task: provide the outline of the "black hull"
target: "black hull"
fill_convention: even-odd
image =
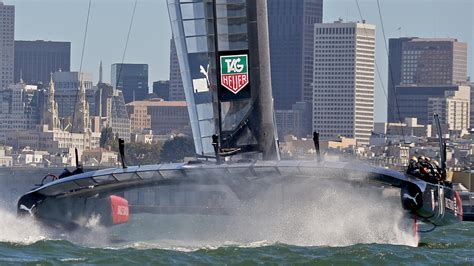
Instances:
[[[450,187],[427,183],[418,179],[395,171],[358,164],[305,161],[263,161],[252,163],[239,163],[219,165],[207,164],[169,164],[100,170],[72,176],[49,183],[22,196],[18,202],[18,213],[23,214],[32,214],[39,220],[58,227],[71,228],[84,226],[90,217],[100,215],[104,221],[111,219],[105,202],[110,195],[117,195],[130,199],[130,213],[147,213],[174,214],[178,213],[224,215],[235,206],[235,202],[253,199],[273,185],[278,184],[284,185],[301,180],[314,180],[331,179],[377,189],[388,187],[399,188],[402,206],[412,215],[422,221],[440,226],[460,222],[462,218],[459,208],[460,202]],[[192,199],[187,199],[187,204],[177,204],[171,196],[164,202],[160,199],[161,204],[144,204],[139,200],[133,199],[141,196],[134,194],[136,190],[155,190],[155,196],[164,188],[169,195],[183,193],[176,188],[185,188],[193,193]],[[112,224],[104,222],[105,226]]]

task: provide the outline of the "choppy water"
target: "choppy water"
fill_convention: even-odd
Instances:
[[[384,220],[382,216],[379,223],[366,224],[364,228],[348,227],[340,223],[318,225],[314,223],[314,218],[308,217],[315,229],[311,231],[308,227],[293,228],[302,224],[284,221],[276,214],[273,221],[266,219],[267,226],[245,221],[241,224],[234,221],[236,217],[216,217],[179,215],[169,216],[135,215],[131,223],[107,229],[99,227],[72,233],[61,233],[45,229],[31,220],[18,220],[15,215],[5,211],[0,213],[2,220],[0,224],[0,265],[35,264],[98,264],[119,265],[140,264],[219,264],[293,264],[297,263],[340,264],[354,263],[375,264],[411,264],[415,262],[421,264],[474,264],[474,224],[466,223],[459,225],[439,228],[433,232],[421,235],[421,241],[417,247],[409,225],[405,227],[396,227],[392,224],[383,225]],[[333,236],[323,233],[326,231],[332,232]],[[355,225],[365,225],[352,220]]]
[[[461,226],[451,227],[436,231],[423,237],[419,247],[384,244],[359,244],[342,247],[308,246],[299,246],[264,242],[242,245],[238,244],[216,247],[187,248],[184,242],[182,248],[159,248],[153,244],[139,243],[129,244],[122,246],[116,244],[109,247],[90,247],[63,240],[40,240],[29,243],[14,241],[0,243],[0,265],[21,263],[44,264],[69,263],[88,264],[161,264],[165,265],[174,264],[252,264],[269,263],[274,264],[303,263],[334,264],[340,263],[389,264],[412,263],[429,264],[474,264],[474,239],[473,226],[467,223]]]
[[[341,184],[314,184],[305,183],[285,188],[284,204],[279,189],[271,191],[252,203],[240,206],[231,216],[182,215],[154,215],[148,214],[132,215],[131,222],[108,229],[97,227],[92,219],[90,229],[72,233],[63,233],[46,229],[30,219],[19,220],[13,212],[15,193],[4,195],[0,206],[0,265],[37,264],[41,265],[62,264],[96,264],[119,265],[140,264],[289,264],[393,264],[474,264],[474,224],[468,223],[440,228],[430,233],[421,235],[420,244],[412,229],[412,222],[404,217],[397,197],[386,197],[372,191]],[[311,193],[302,193],[302,187]],[[1,187],[0,192],[5,192],[5,186]],[[13,181],[6,185],[15,185]]]

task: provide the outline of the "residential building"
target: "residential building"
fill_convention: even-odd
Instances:
[[[467,44],[454,39],[446,38],[414,38],[406,38],[390,39],[389,44],[389,57],[388,102],[387,113],[389,122],[395,122],[402,121],[404,117],[398,117],[398,112],[400,109],[400,101],[397,106],[396,94],[398,95],[397,86],[441,86],[462,85],[467,83]]]
[[[318,131],[322,140],[333,139],[338,136],[357,139],[358,144],[368,144],[374,124],[374,77],[375,55],[375,26],[366,23],[344,22],[340,20],[333,23],[315,24],[314,45],[314,90],[313,113],[313,131]]]
[[[15,7],[12,5],[6,5],[2,2],[0,2],[0,65],[0,90],[8,87],[9,85],[14,83],[13,79],[14,73],[14,40],[15,18]]]
[[[148,87],[148,64],[120,64],[112,64],[111,69],[111,83],[114,88],[122,91],[124,97],[125,103],[143,100],[147,98],[149,92]]]
[[[401,119],[410,118],[417,118],[419,123],[425,125],[434,123],[433,122],[432,112],[429,114],[430,98],[432,102],[432,105],[435,104],[434,98],[443,99],[448,95],[452,95],[455,91],[464,91],[458,95],[460,97],[467,98],[470,102],[470,87],[463,85],[442,85],[444,86],[436,85],[410,85],[406,86],[398,86],[396,87],[399,110]]]
[[[157,97],[163,99],[167,101],[170,100],[170,81],[168,80],[164,81],[159,81],[153,82],[153,95]]]
[[[154,135],[165,135],[173,133],[183,133],[190,134],[190,122],[186,102],[182,101],[165,101],[161,99],[151,99],[151,100],[131,102],[127,104],[128,113],[130,114],[131,128],[133,133],[141,132],[145,129],[151,129]]]
[[[48,84],[50,79],[50,74],[59,71],[70,72],[70,66],[71,42],[62,42],[38,40],[36,41],[15,41],[14,58],[14,80],[17,84],[21,79],[28,84],[36,84],[40,83],[44,84]]]
[[[9,167],[13,166],[13,159],[11,155],[11,152],[12,148],[10,147],[0,146],[0,167]]]
[[[83,151],[81,158],[81,161],[84,165],[96,167],[98,166],[107,167],[113,167],[117,166],[118,158],[118,153],[102,148],[93,148],[95,149],[91,149]]]
[[[178,58],[176,47],[173,39],[170,39],[170,68],[169,91],[169,100],[174,101],[185,101],[185,95],[183,85]]]
[[[303,101],[312,104],[313,100],[312,81],[313,83],[314,23],[322,23],[323,11],[323,0],[272,0],[268,2],[268,19],[272,82],[272,89],[275,107],[276,110],[290,110],[295,103]]]

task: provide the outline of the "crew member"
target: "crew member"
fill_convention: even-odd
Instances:
[[[415,156],[413,156],[410,160],[407,170],[407,174],[409,174],[415,176],[419,176],[420,174],[419,166],[417,157]]]

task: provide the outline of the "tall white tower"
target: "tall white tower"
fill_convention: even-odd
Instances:
[[[90,131],[89,105],[86,99],[86,95],[84,83],[82,79],[82,74],[79,88],[75,110],[73,117],[72,133],[89,133]]]
[[[314,49],[313,108],[313,130],[320,132],[321,139],[331,139],[342,136],[356,139],[358,144],[368,144],[374,122],[374,80],[375,58],[375,26],[370,24],[353,22],[345,23],[340,20],[333,23],[315,24]]]
[[[48,125],[48,130],[53,130],[59,128],[60,125],[58,111],[58,106],[55,100],[55,91],[53,79],[51,73],[51,76],[48,93],[48,97],[45,108],[44,107],[43,118],[43,125]]]
[[[8,85],[13,84],[14,72],[14,29],[15,13],[15,9],[13,5],[4,5],[3,2],[0,2],[0,89],[6,89]]]

